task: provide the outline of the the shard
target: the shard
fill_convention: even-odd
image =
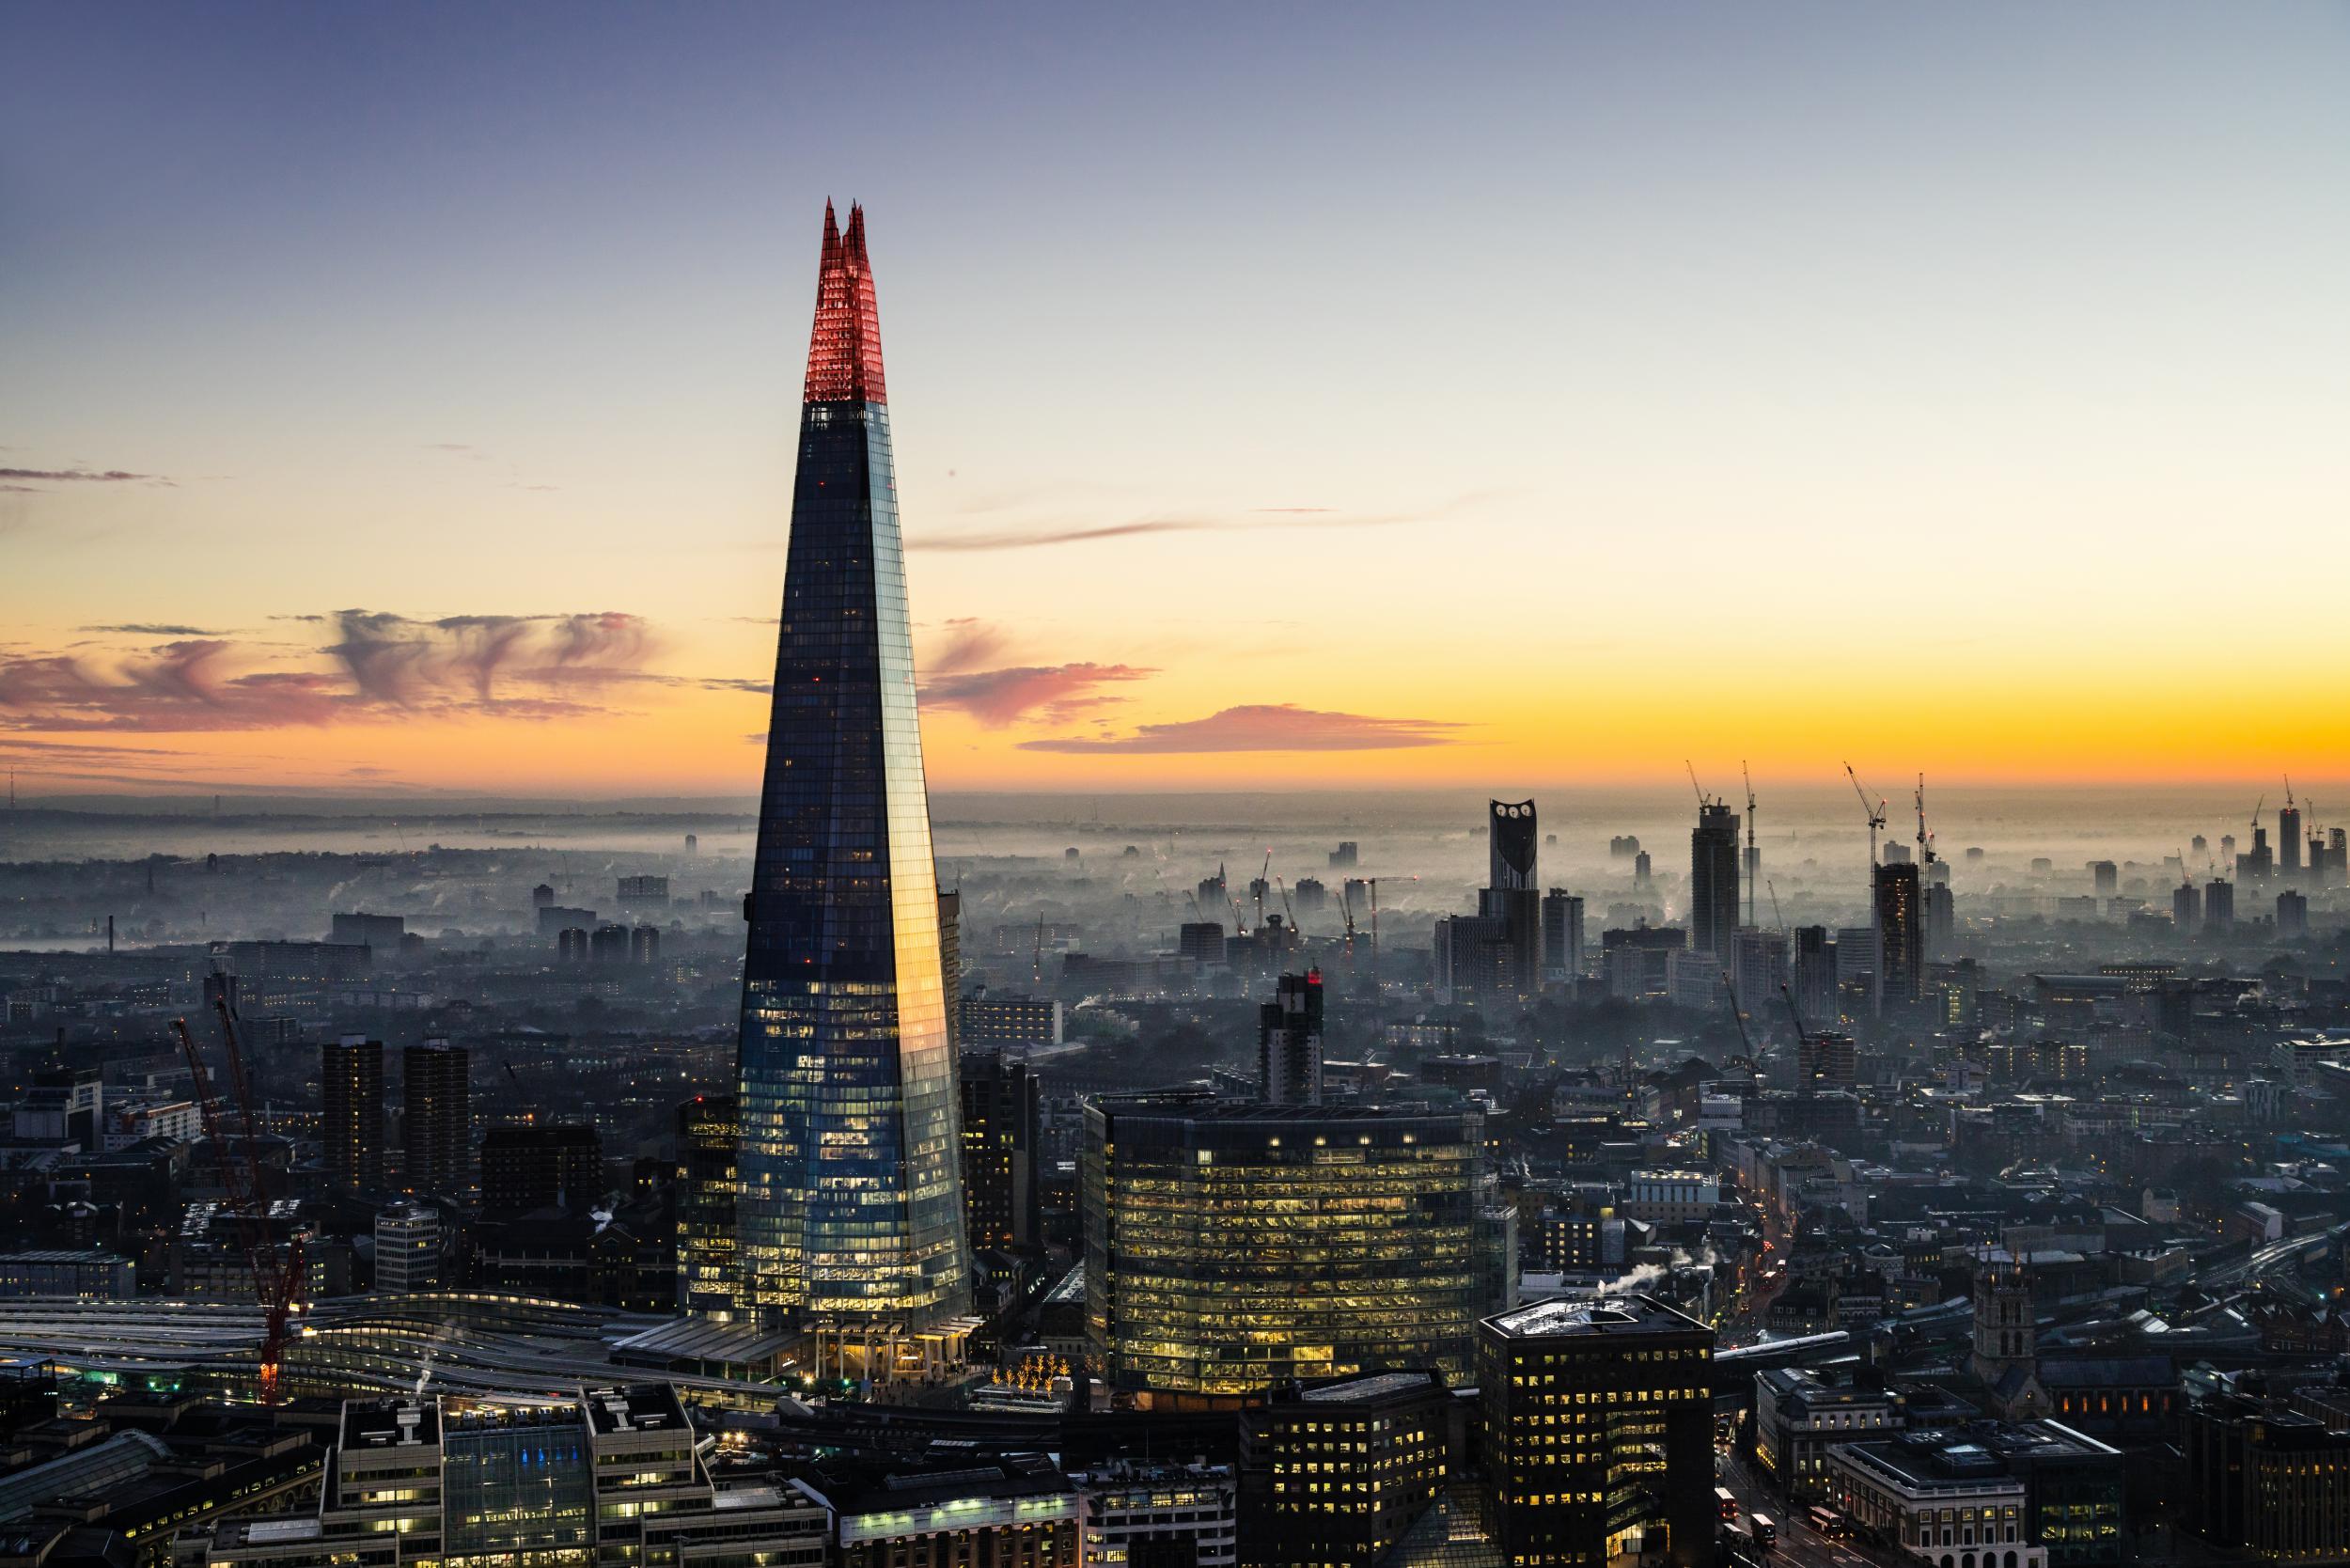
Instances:
[[[737,1215],[742,1303],[765,1316],[927,1325],[967,1312],[971,1295],[958,1168],[956,1066],[948,1033],[936,889],[878,319],[861,211],[853,207],[844,234],[827,203],[819,288],[807,372],[754,873],[744,910],[748,932],[739,1055],[741,1137]]]

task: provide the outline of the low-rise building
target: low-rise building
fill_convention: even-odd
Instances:
[[[1237,1521],[1236,1479],[1230,1467],[1221,1466],[1120,1463],[1070,1477],[1081,1498],[1082,1562],[1089,1568],[1232,1568],[1236,1560]]]
[[[1887,1388],[1882,1378],[1861,1369],[1840,1378],[1810,1368],[1791,1367],[1758,1372],[1755,1381],[1755,1450],[1758,1461],[1789,1495],[1801,1500],[1824,1497],[1827,1490],[1826,1456],[1839,1444],[1882,1438],[1907,1426],[1906,1402],[1900,1393]]]
[[[1252,1568],[1310,1563],[1328,1568],[1363,1568],[1391,1548],[1446,1485],[1449,1466],[1448,1417],[1451,1402],[1441,1376],[1432,1372],[1373,1372],[1308,1386],[1283,1385],[1263,1403],[1243,1412],[1241,1458],[1242,1560]]]
[[[1884,1441],[1836,1445],[1826,1450],[1827,1490],[1831,1502],[1860,1529],[1936,1568],[2046,1568],[2047,1553],[2027,1537],[2027,1485],[1995,1450],[1965,1433],[1923,1432]]]

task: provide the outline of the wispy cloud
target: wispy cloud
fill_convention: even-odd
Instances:
[[[576,694],[604,682],[684,680],[651,674],[641,666],[657,651],[657,638],[642,618],[618,611],[548,615],[467,615],[418,620],[387,612],[356,609],[278,619],[333,627],[332,639],[315,651],[328,661],[326,668],[256,668],[273,661],[262,648],[209,635],[179,637],[148,650],[107,657],[72,653],[19,652],[0,655],[0,729],[24,732],[100,731],[184,732],[255,729],[383,719],[401,714],[444,713],[537,721],[577,717],[603,711]],[[158,623],[129,623],[102,630],[131,635],[158,635],[195,630]]]
[[[1347,528],[1386,526],[1441,520],[1471,498],[1464,497],[1426,510],[1382,513],[1356,513],[1319,507],[1275,507],[1251,509],[1242,513],[1162,516],[1096,524],[1037,524],[1026,526],[967,533],[916,536],[906,540],[907,550],[955,553],[1015,550],[1160,534],[1249,531],[1288,528]]]
[[[79,481],[97,482],[169,482],[152,475],[117,470],[99,471],[86,469],[49,470],[6,467],[0,469],[0,480],[28,480],[49,482]]]
[[[1236,706],[1198,719],[1141,726],[1124,736],[1043,738],[1020,743],[1022,749],[1068,754],[1181,754],[1185,753],[1389,750],[1451,745],[1463,726],[1448,721],[1383,717],[1308,709],[1290,704]]]
[[[920,701],[932,711],[961,711],[990,728],[1003,728],[1036,713],[1055,723],[1084,708],[1097,706],[1113,699],[1100,689],[1106,685],[1145,680],[1157,671],[1125,665],[1077,663],[1058,666],[1018,666],[937,676],[920,689]]]
[[[148,636],[196,637],[214,637],[220,634],[194,626],[165,623],[127,623],[80,626],[77,630],[84,633]]]

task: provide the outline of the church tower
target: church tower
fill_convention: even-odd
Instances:
[[[2009,1419],[2030,1419],[2045,1413],[2047,1402],[2038,1377],[2035,1309],[2028,1262],[2002,1250],[1987,1249],[1980,1256],[1973,1295],[1973,1347],[1969,1369],[1991,1395],[1994,1403]]]

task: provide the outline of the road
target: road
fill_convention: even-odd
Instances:
[[[1903,1568],[1905,1560],[1896,1552],[1851,1540],[1832,1540],[1818,1533],[1803,1521],[1804,1508],[1785,1504],[1748,1466],[1732,1456],[1718,1456],[1716,1463],[1718,1484],[1728,1487],[1738,1498],[1744,1521],[1759,1508],[1778,1525],[1778,1543],[1767,1558],[1773,1568]]]

